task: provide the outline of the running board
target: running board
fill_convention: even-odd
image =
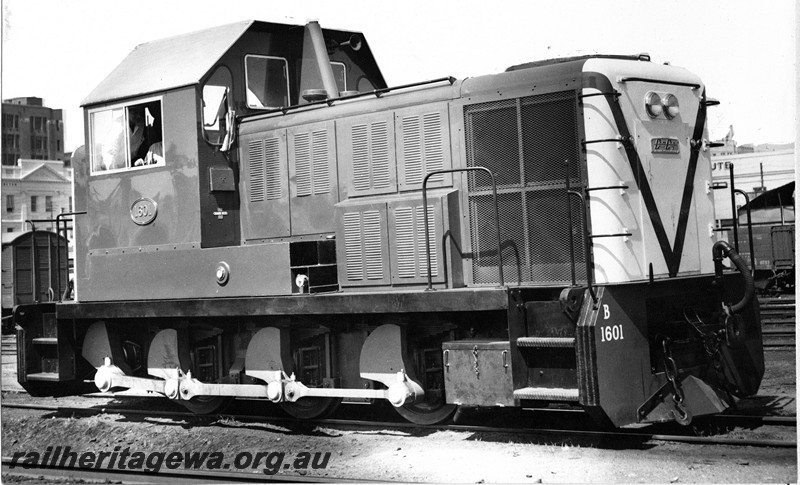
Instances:
[[[552,388],[530,387],[514,390],[513,395],[515,399],[520,400],[558,401],[577,402],[579,399],[579,390],[570,388]]]
[[[573,337],[566,338],[560,337],[521,337],[516,339],[517,347],[528,348],[575,348],[575,338]]]

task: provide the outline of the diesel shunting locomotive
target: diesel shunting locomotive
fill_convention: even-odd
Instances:
[[[675,420],[687,424],[694,416],[725,411],[737,398],[757,393],[764,370],[759,313],[750,270],[729,244],[716,240],[706,119],[713,104],[699,78],[682,68],[654,63],[646,56],[590,55],[516,65],[501,73],[465,79],[446,78],[388,87],[363,33],[250,20],[140,45],[84,99],[87,160],[75,166],[76,248],[75,300],[17,305],[19,382],[34,396],[85,392],[87,381],[103,391],[134,389],[159,393],[199,413],[214,412],[235,396],[273,401],[298,419],[328,415],[340,403],[390,402],[407,420],[424,425],[449,419],[457,407],[539,407],[557,404],[580,406],[597,419],[617,425]]]

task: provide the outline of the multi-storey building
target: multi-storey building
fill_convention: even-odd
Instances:
[[[2,107],[2,166],[14,166],[18,159],[43,160],[58,160],[65,161],[64,146],[64,128],[62,116],[62,110],[45,107],[41,98],[33,97],[23,97],[3,100]]]

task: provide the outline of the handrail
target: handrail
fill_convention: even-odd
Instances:
[[[438,83],[447,81],[451,86],[457,79],[454,77],[448,76],[440,78],[401,85],[391,87],[381,88],[349,95],[306,103],[277,108],[261,110],[257,112],[244,115],[240,118],[269,114],[280,113],[285,114],[290,111],[306,107],[325,104],[331,106],[337,101],[348,100],[373,95],[379,98],[385,93],[397,90]]]
[[[614,91],[609,93],[607,92],[601,92],[586,94],[579,94],[578,97],[582,99],[584,99],[589,97],[602,96],[612,96],[614,100],[615,100],[621,96],[621,93],[615,90]]]
[[[597,297],[593,288],[591,272],[591,256],[590,237],[588,233],[586,206],[586,200],[584,194],[570,189],[569,164],[566,160],[567,172],[565,181],[568,200],[567,208],[568,214],[568,221],[570,236],[570,243],[571,263],[573,279],[573,285],[576,285],[575,274],[575,268],[574,253],[572,237],[572,225],[571,208],[569,202],[569,196],[577,196],[581,201],[581,214],[583,225],[583,233],[586,268],[587,285],[594,304],[597,304]]]
[[[39,303],[38,278],[39,268],[37,263],[38,247],[36,233],[36,228],[34,222],[39,222],[39,220],[34,220],[28,219],[24,222],[30,224],[31,228],[32,236],[31,235],[32,240],[31,244],[32,250],[32,259],[31,263],[33,267],[32,270],[32,281],[33,303]]]
[[[497,200],[497,188],[494,174],[487,167],[469,167],[465,168],[441,170],[429,172],[424,178],[422,186],[423,204],[425,232],[427,267],[427,275],[428,285],[426,291],[430,291],[434,290],[432,286],[432,267],[430,249],[430,241],[428,215],[427,192],[427,183],[430,177],[434,175],[441,174],[461,172],[480,171],[486,173],[490,176],[492,182],[493,196],[497,242],[497,247],[499,278],[499,282],[501,287],[505,286],[504,281],[501,241],[501,234],[499,220],[499,210]]]
[[[755,273],[755,264],[754,253],[753,240],[752,225],[751,216],[750,201],[749,197],[746,192],[739,189],[734,189],[734,192],[744,196],[746,201],[747,224],[748,226],[748,239],[750,251],[751,268],[751,272]],[[736,214],[737,224],[738,222],[738,209]]]
[[[625,232],[621,233],[602,234],[596,235],[590,235],[589,237],[593,239],[593,238],[597,238],[618,237],[631,237],[632,233],[628,232]]]
[[[584,192],[588,192],[600,190],[608,190],[615,189],[626,190],[630,187],[627,185],[618,185],[614,186],[602,186],[586,188],[585,187]]]
[[[86,211],[77,211],[73,212],[60,213],[56,217],[56,230],[59,237],[61,234],[61,222],[64,222],[64,239],[67,241],[68,222],[72,219],[66,219],[65,216],[79,215],[86,214]],[[61,290],[61,274],[60,270],[61,258],[61,254],[60,250],[61,246],[61,239],[57,238],[57,265],[56,270],[57,278],[58,300],[59,302],[63,300],[63,294]],[[68,260],[68,242],[65,242],[65,248],[67,252],[67,258]],[[67,260],[67,270],[69,268],[69,264]],[[67,281],[67,285],[69,285],[69,281]]]
[[[619,135],[614,138],[609,138],[590,140],[583,140],[580,142],[583,149],[585,150],[586,145],[590,144],[599,143],[613,142],[625,144],[626,143],[631,143],[631,139]]]
[[[656,79],[637,77],[623,77],[617,80],[621,84],[628,82],[634,81],[643,82],[650,82],[655,83],[672,85],[689,87],[694,90],[698,89],[702,86],[696,83],[692,83],[673,81],[666,80],[660,79]]]
[[[734,244],[734,248],[737,253],[739,252],[738,237],[738,211],[736,207],[735,200],[734,168],[734,163],[731,162],[729,166],[730,181],[731,199],[731,204],[733,228]]]

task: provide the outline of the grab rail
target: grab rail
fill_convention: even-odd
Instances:
[[[499,212],[497,200],[497,188],[494,174],[487,167],[469,167],[467,168],[440,170],[429,172],[424,178],[422,188],[425,233],[427,266],[427,275],[428,285],[426,291],[430,291],[434,290],[432,286],[432,267],[430,249],[430,241],[428,215],[427,192],[427,182],[432,175],[460,172],[481,171],[489,175],[492,182],[493,197],[497,242],[497,247],[499,278],[500,287],[504,286],[504,277],[501,244],[501,234],[499,220]]]
[[[752,223],[751,216],[751,210],[749,205],[750,201],[749,197],[746,192],[739,189],[733,189],[734,192],[741,195],[745,197],[746,203],[745,207],[746,207],[748,234],[749,249],[751,266],[751,272],[755,272],[755,263],[753,241]],[[738,209],[736,212],[736,222],[738,225]]]
[[[584,194],[575,190],[571,190],[570,186],[569,167],[569,161],[564,161],[567,168],[567,173],[565,181],[567,197],[568,229],[569,233],[570,251],[572,273],[573,285],[576,286],[574,246],[572,236],[572,213],[569,201],[569,196],[575,196],[579,198],[581,202],[581,214],[583,225],[583,236],[586,266],[586,271],[587,285],[594,304],[597,304],[597,297],[594,291],[593,286],[591,272],[591,249],[590,236],[588,232],[587,220],[586,201]]]
[[[77,211],[73,212],[69,212],[61,213],[56,216],[56,230],[58,235],[61,235],[62,228],[60,223],[64,222],[63,232],[64,232],[63,236],[65,241],[65,249],[67,253],[67,258],[69,261],[68,254],[68,244],[67,233],[69,229],[67,224],[73,219],[66,219],[67,216],[87,214],[87,211]],[[61,274],[60,270],[61,258],[61,254],[60,250],[61,246],[61,239],[57,238],[57,277],[58,301],[63,301],[64,296],[61,290]],[[67,268],[69,271],[69,264],[67,260]],[[69,281],[67,281],[67,288],[69,285]]]

